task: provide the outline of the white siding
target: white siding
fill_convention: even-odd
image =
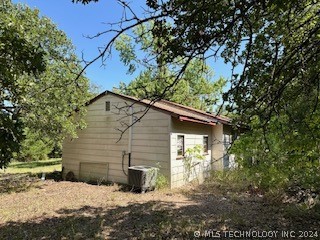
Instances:
[[[219,170],[228,169],[236,167],[236,164],[234,155],[229,155],[227,151],[231,144],[230,138],[231,140],[232,138],[232,128],[229,126],[220,124],[215,126],[214,126],[212,130],[213,146],[214,151],[213,152],[212,157],[213,169],[215,170]]]
[[[195,123],[186,122],[182,122],[172,117],[171,128],[171,176],[171,187],[176,187],[184,185],[187,181],[193,179],[197,178],[201,182],[204,176],[203,174],[207,172],[210,168],[211,156],[212,148],[211,141],[212,143],[211,132],[211,126]],[[205,155],[205,160],[201,160],[197,165],[195,161],[194,166],[191,170],[189,179],[187,179],[187,172],[186,168],[182,159],[177,158],[177,135],[183,135],[185,143],[184,150],[191,148],[197,145],[203,146],[203,137],[208,135],[209,139],[208,153],[209,154]]]
[[[233,154],[229,154],[228,152],[231,146],[233,139],[233,132],[231,127],[229,126],[224,126],[223,131],[223,141],[224,149],[223,164],[223,168],[226,169],[233,169],[237,167],[237,164],[235,160],[235,155]]]
[[[109,94],[98,99],[87,107],[88,111],[86,116],[87,128],[78,132],[78,138],[72,140],[68,139],[64,141],[63,148],[63,162],[64,172],[73,171],[78,179],[79,177],[80,166],[82,162],[81,171],[93,175],[96,173],[97,178],[101,178],[101,174],[105,172],[96,169],[99,163],[106,165],[108,170],[105,176],[108,181],[127,183],[127,178],[122,169],[122,155],[123,151],[128,152],[128,131],[125,132],[119,142],[120,132],[116,129],[124,129],[129,122],[129,118],[124,110],[128,108],[121,108],[133,103],[120,97]],[[162,168],[159,170],[169,178],[170,174],[169,157],[169,126],[170,116],[164,113],[150,109],[146,115],[142,119],[142,120],[133,126],[132,147],[132,165],[142,165],[156,166],[158,162]],[[140,104],[134,104],[133,110],[135,118],[141,116],[141,111],[146,108]],[[111,111],[105,111],[105,105],[106,101],[111,101]],[[124,163],[124,168],[127,173],[128,161],[128,156],[125,154]],[[95,163],[90,165],[90,162]]]
[[[212,156],[212,165],[214,170],[222,170],[223,168],[223,157],[224,153],[223,136],[223,130],[224,126],[222,124],[218,124],[212,128],[212,145],[214,150]]]

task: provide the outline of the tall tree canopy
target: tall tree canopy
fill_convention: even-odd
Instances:
[[[174,83],[174,70],[184,64],[184,61],[176,61],[170,64],[165,62],[161,62],[163,57],[159,52],[161,52],[161,44],[158,43],[164,40],[155,37],[151,34],[152,24],[145,24],[137,27],[133,30],[134,38],[124,33],[116,42],[116,48],[120,53],[120,57],[123,63],[129,67],[128,72],[132,74],[140,65],[140,61],[136,56],[144,54],[149,57],[153,56],[158,63],[158,67],[154,67],[154,63],[144,63],[142,72],[132,81],[127,85],[121,82],[118,91],[122,93],[137,97],[143,99],[143,98],[152,99],[156,97],[172,101],[202,110],[212,111],[214,106],[221,99],[223,88],[226,82],[222,77],[212,82],[213,74],[212,69],[201,59],[193,59],[187,67],[182,78],[176,83]]]
[[[75,134],[77,128],[84,125],[73,113],[78,108],[80,118],[84,111],[81,107],[88,99],[88,80],[82,76],[76,78],[81,66],[74,53],[74,48],[63,32],[59,30],[48,18],[39,16],[39,11],[19,4],[13,4],[9,1],[3,1],[0,5],[0,167],[4,167],[11,160],[13,153],[18,151],[24,136],[24,129],[44,139],[48,137],[51,139],[60,140],[67,134]]]
[[[184,62],[174,76],[179,79],[192,59],[199,57],[222,57],[227,62],[231,62],[233,67],[242,66],[243,70],[240,74],[233,73],[231,81],[231,88],[224,96],[225,100],[231,103],[229,109],[238,112],[240,116],[246,120],[255,115],[259,116],[267,123],[274,113],[285,108],[284,103],[290,102],[298,96],[309,95],[310,90],[317,89],[319,81],[319,58],[320,46],[319,42],[320,20],[320,2],[312,0],[275,1],[267,0],[249,1],[237,0],[213,1],[173,0],[160,2],[156,0],[147,0],[146,4],[148,8],[141,14],[135,12],[126,1],[118,1],[126,11],[118,25],[114,24],[108,29],[98,34],[111,34],[112,38],[98,57],[106,57],[115,40],[123,33],[147,22],[154,22],[153,28],[140,35],[151,33],[154,37],[162,39],[161,44],[161,60],[169,64],[182,58]],[[81,3],[97,2],[97,0],[72,0]],[[316,107],[317,101],[315,96],[312,100]],[[150,59],[145,59],[141,62],[149,62]],[[307,115],[313,113],[310,108]]]
[[[261,165],[269,167],[267,172],[263,166],[260,176],[268,176],[272,178],[271,172],[281,172],[285,169],[291,172],[282,177],[287,180],[295,175],[296,179],[303,178],[304,169],[308,169],[308,176],[319,176],[320,140],[320,111],[319,106],[320,78],[320,2],[313,0],[261,0],[253,1],[239,0],[205,1],[187,0],[170,0],[166,1],[146,0],[147,9],[141,14],[137,12],[125,1],[118,1],[124,8],[126,12],[117,24],[113,24],[110,28],[99,34],[110,34],[112,37],[99,57],[106,58],[109,54],[115,40],[125,32],[129,32],[136,27],[150,21],[154,23],[151,30],[147,30],[139,35],[150,34],[162,40],[160,45],[159,60],[155,65],[159,66],[163,62],[170,65],[178,60],[182,64],[173,72],[175,84],[183,79],[183,74],[193,59],[201,58],[209,60],[219,57],[232,64],[231,88],[222,96],[228,105],[228,110],[236,114],[239,121],[244,121],[251,127],[251,131],[240,141],[234,151],[242,153],[249,153],[265,163]],[[141,63],[153,62],[153,57],[141,60]],[[97,2],[97,0],[74,0],[74,2]],[[236,67],[242,68],[242,72],[235,72]]]

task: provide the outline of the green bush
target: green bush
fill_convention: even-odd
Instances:
[[[169,185],[168,179],[162,174],[158,172],[156,182],[156,189],[163,189],[168,187]]]
[[[169,182],[166,176],[165,176],[159,171],[161,168],[161,166],[159,162],[156,165],[157,170],[156,187],[157,190],[162,189],[169,187]]]
[[[49,158],[61,158],[62,156],[62,144],[60,143],[56,143],[53,147],[50,153],[48,154]]]
[[[233,191],[240,192],[247,191],[249,186],[253,187],[257,187],[254,184],[254,180],[252,179],[252,175],[245,169],[238,168],[238,169],[229,170],[217,171],[212,171],[209,178],[205,182],[215,186],[224,191]]]
[[[205,158],[203,155],[203,147],[200,145],[195,145],[194,147],[186,149],[184,159],[183,157],[184,171],[184,180],[187,182],[189,182],[194,179],[190,179],[191,174],[194,167],[194,161],[204,160]]]
[[[320,157],[318,149],[318,143],[304,133],[304,128],[294,130],[294,134],[285,134],[286,132],[293,131],[286,123],[288,119],[284,118],[275,118],[270,121],[268,131],[264,131],[260,128],[256,127],[253,121],[250,131],[241,135],[234,143],[231,150],[236,156],[237,161],[239,165],[246,173],[251,180],[253,184],[267,191],[274,191],[280,189],[286,190],[291,186],[299,186],[306,189],[316,188],[320,188]],[[278,125],[282,123],[281,127]]]
[[[25,138],[21,144],[21,148],[19,152],[15,154],[18,161],[33,161],[44,160],[48,159],[48,154],[51,153],[54,147],[54,142],[47,138],[41,138],[38,134],[30,132],[28,129],[25,129],[24,134],[25,134]]]

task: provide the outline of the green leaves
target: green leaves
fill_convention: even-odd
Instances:
[[[257,116],[253,119],[250,125],[251,131],[241,135],[235,142],[231,151],[236,154],[238,163],[250,172],[256,183],[265,188],[270,189],[285,187],[292,185],[298,185],[306,188],[319,187],[320,154],[319,147],[320,132],[318,127],[308,122],[301,123],[298,125],[290,123],[291,117],[287,115],[283,114],[276,117],[272,117],[266,130],[260,129],[261,121]],[[298,109],[294,110],[303,114],[304,110],[297,108]],[[296,107],[303,103],[297,102]],[[315,118],[320,119],[318,114]]]
[[[164,20],[170,22],[171,26],[172,41],[163,45],[164,56],[171,56],[163,61],[170,62],[173,58],[189,56],[192,52],[194,57],[205,54],[219,55],[234,67],[242,66],[243,70],[239,75],[233,74],[230,90],[224,95],[224,99],[230,103],[229,110],[237,114],[236,120],[250,125],[251,130],[239,138],[234,147],[234,152],[238,154],[238,158],[243,167],[247,167],[259,176],[259,182],[268,186],[276,186],[288,184],[296,180],[302,185],[311,183],[315,186],[319,178],[320,140],[319,132],[320,118],[319,112],[320,54],[320,2],[307,0],[299,1],[231,1],[227,4],[223,1],[188,1],[184,0],[176,1],[171,0],[159,7],[167,14]],[[247,159],[254,157],[255,165],[248,164]]]
[[[216,93],[220,93],[223,80],[214,87],[206,74],[208,69],[198,60],[208,56],[221,57],[232,66],[231,88],[223,95],[223,100],[230,103],[226,108],[236,116],[235,121],[251,126],[250,132],[240,138],[235,151],[243,158],[241,163],[245,166],[247,157],[254,157],[259,164],[251,168],[260,176],[260,182],[286,184],[296,179],[302,184],[306,181],[319,179],[320,138],[319,134],[320,118],[319,98],[320,92],[320,2],[311,0],[244,1],[240,0],[224,1],[169,0],[161,2],[149,0],[145,2],[149,8],[142,19],[133,18],[125,22],[136,36],[133,41],[122,46],[124,52],[122,60],[127,64],[143,64],[145,72],[127,86],[121,84],[120,91],[143,98],[164,98],[206,110],[215,100]],[[132,54],[131,50],[136,48],[137,44],[146,54],[141,57],[136,53]],[[151,22],[150,26],[144,25],[145,22]],[[130,71],[135,69],[131,66]]]
[[[22,122],[17,119],[12,119],[12,116],[8,113],[1,111],[0,118],[0,168],[5,167],[7,166],[9,161],[13,156],[13,152],[15,152],[19,151],[19,142],[22,138]]]
[[[132,42],[132,38],[131,38],[127,35],[124,34],[119,37],[118,41],[115,42],[115,49],[119,51],[120,55],[120,59],[125,65],[129,67],[128,69],[128,73],[132,74],[136,69],[136,67],[134,63],[132,62],[136,59],[136,55],[134,50],[134,46]]]
[[[183,160],[184,172],[184,179],[187,183],[188,182],[193,179],[190,179],[191,175],[194,170],[197,161],[201,161],[205,159],[204,155],[203,154],[203,146],[201,145],[195,145],[194,147],[186,149]]]
[[[159,31],[160,26],[155,26],[155,23],[148,24],[140,25],[133,30],[134,35],[130,37],[127,35],[122,35],[116,42],[116,48],[119,52],[121,61],[129,68],[128,73],[132,73],[136,70],[138,66],[144,66],[143,70],[138,77],[131,82],[128,86],[123,83],[119,85],[119,92],[141,98],[147,98],[152,99],[160,96],[165,99],[200,109],[205,110],[211,110],[220,98],[226,81],[221,78],[215,81],[211,81],[214,72],[208,67],[202,59],[193,59],[189,64],[180,80],[177,83],[175,77],[176,69],[185,63],[184,59],[179,58],[173,63],[167,63],[164,61],[165,57],[162,53],[162,43],[166,41],[162,36],[171,37],[163,33],[165,26],[161,29],[161,36],[155,37],[151,34],[151,28],[153,31],[156,27]],[[146,61],[140,59],[141,54],[145,54]],[[137,49],[143,50],[137,54]]]
[[[0,117],[1,121],[0,142],[7,146],[1,146],[0,167],[4,166],[11,160],[13,152],[18,151],[23,139],[23,129],[27,127],[30,134],[36,133],[44,139],[50,139],[50,141],[60,141],[68,134],[75,135],[77,129],[84,126],[83,121],[79,121],[85,112],[82,107],[89,97],[88,88],[88,81],[84,76],[77,77],[78,72],[80,72],[81,66],[74,53],[74,48],[64,33],[57,29],[55,25],[47,17],[39,17],[39,12],[22,5],[15,5],[8,2],[0,6]],[[78,116],[72,113],[77,109]]]
[[[38,132],[31,131],[27,128],[25,128],[24,131],[25,139],[21,142],[21,146],[20,151],[15,154],[15,156],[16,160],[21,161],[33,161],[44,160],[48,158],[48,154],[52,152],[54,145],[55,147],[55,142],[51,139],[47,137],[43,137],[41,133],[41,132],[36,133]]]

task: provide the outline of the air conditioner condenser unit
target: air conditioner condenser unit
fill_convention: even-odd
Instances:
[[[128,184],[133,187],[137,189],[140,189],[143,194],[146,190],[154,190],[156,185],[157,174],[158,172],[158,168],[153,167],[149,166],[132,166],[128,168]]]

